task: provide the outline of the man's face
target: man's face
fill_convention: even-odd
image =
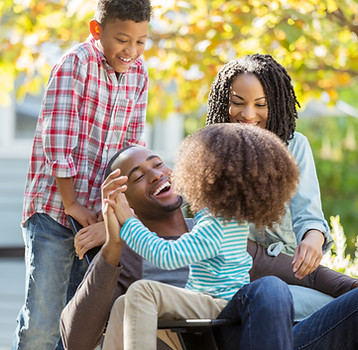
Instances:
[[[136,59],[143,54],[147,37],[149,22],[139,22],[139,23],[129,20],[123,21],[119,19],[115,19],[115,20],[105,24],[104,26],[99,25],[99,39],[98,44],[108,63],[117,73],[125,73]]]
[[[130,206],[132,207],[139,218],[151,218],[159,216],[164,212],[170,212],[180,208],[182,202],[182,198],[173,192],[170,180],[171,169],[165,165],[161,159],[151,151],[144,147],[132,147],[123,152],[115,161],[112,166],[112,169],[120,168],[121,174],[128,176],[127,189],[125,193]]]

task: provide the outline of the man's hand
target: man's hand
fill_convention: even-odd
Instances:
[[[75,235],[75,244],[76,254],[78,255],[79,259],[83,259],[85,253],[91,249],[99,246],[103,245],[106,239],[106,231],[104,221],[96,223],[83,228]]]
[[[97,218],[97,222],[105,221],[104,220],[103,215],[101,210],[96,213]]]
[[[317,268],[321,261],[322,257],[322,246],[324,242],[324,237],[321,231],[315,230],[310,230],[306,232],[304,237],[300,243],[296,248],[294,254],[292,263],[296,278],[301,279],[307,275],[311,273]]]

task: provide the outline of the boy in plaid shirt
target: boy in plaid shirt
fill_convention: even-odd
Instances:
[[[147,101],[148,73],[141,56],[144,50],[151,13],[150,0],[99,0],[95,17],[89,22],[90,35],[87,41],[71,49],[52,70],[44,98],[34,139],[31,160],[26,183],[22,224],[26,250],[26,289],[25,304],[20,311],[12,349],[54,349],[59,339],[59,320],[62,309],[82,278],[86,266],[75,257],[72,231],[68,227],[66,215],[72,215],[83,227],[101,220],[100,210],[101,206],[100,186],[103,181],[103,175],[109,159],[121,148],[133,143],[144,145],[143,138]],[[63,349],[60,341],[56,349]]]

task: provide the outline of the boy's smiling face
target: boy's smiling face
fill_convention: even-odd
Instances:
[[[149,22],[139,22],[139,23],[129,20],[124,20],[117,19],[108,22],[103,26],[94,21],[90,25],[91,32],[93,36],[97,41],[99,49],[101,50],[110,66],[118,73],[123,73],[127,71],[134,61],[140,57],[143,54],[148,33]]]

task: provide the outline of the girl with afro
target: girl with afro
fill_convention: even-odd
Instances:
[[[107,230],[120,233],[120,237],[136,252],[159,267],[170,270],[189,265],[189,277],[185,289],[166,285],[158,282],[141,280],[132,284],[125,295],[124,320],[124,350],[156,350],[157,319],[163,317],[171,319],[192,318],[216,318],[224,308],[241,319],[236,334],[241,334],[240,344],[246,349],[249,343],[252,349],[289,349],[293,347],[292,325],[293,315],[292,297],[286,284],[274,276],[265,277],[250,284],[249,272],[252,260],[246,249],[249,227],[247,222],[253,222],[258,227],[271,226],[280,220],[286,204],[295,192],[298,181],[298,169],[293,158],[279,138],[269,131],[248,125],[226,123],[208,126],[187,137],[183,142],[178,152],[172,177],[174,188],[186,199],[195,215],[193,229],[174,241],[164,240],[148,230],[134,215],[123,193],[125,185],[113,188],[114,181],[118,181],[119,171],[111,173],[103,185],[103,211]],[[255,336],[259,331],[263,337]],[[122,177],[123,184],[127,177]]]
[[[253,258],[253,267],[250,273],[251,281],[266,275],[276,275],[290,284],[298,284],[319,290],[334,297],[341,295],[358,286],[358,281],[347,276],[319,265],[323,252],[328,251],[333,242],[329,229],[321,208],[320,191],[311,149],[305,136],[296,131],[297,107],[299,106],[291,80],[285,68],[273,59],[271,55],[255,54],[245,56],[229,62],[222,67],[211,87],[208,103],[207,125],[219,123],[234,123],[254,125],[273,132],[285,143],[298,164],[300,175],[298,190],[291,200],[281,221],[272,227],[259,228],[251,222],[248,244],[248,251]],[[319,296],[317,305],[312,304],[305,316],[310,314],[311,308],[321,306],[330,300],[324,296]],[[295,303],[296,313],[301,314],[298,310],[307,308]],[[266,207],[270,205],[270,200],[263,204]],[[305,290],[293,289],[297,293]]]

